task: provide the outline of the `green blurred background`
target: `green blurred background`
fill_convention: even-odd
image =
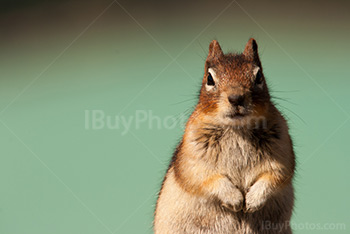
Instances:
[[[349,172],[350,158],[349,134],[350,130],[349,75],[350,5],[348,1],[176,1],[48,1],[41,0],[29,1],[1,1],[0,16],[0,69],[1,73],[0,98],[0,161],[0,233],[8,234],[71,233],[152,233],[152,221],[156,195],[174,148],[183,133],[183,123],[196,102],[196,95],[202,78],[204,63],[209,43],[212,39],[218,39],[225,51],[241,51],[250,36],[257,40],[264,69],[274,99],[280,109],[288,118],[297,156],[298,165],[295,179],[296,203],[292,221],[295,233],[350,233],[350,176]],[[107,116],[118,118],[119,126],[92,130],[91,121],[93,110],[100,110]],[[130,129],[126,129],[123,119],[131,122]]]

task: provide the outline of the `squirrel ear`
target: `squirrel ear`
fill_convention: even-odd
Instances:
[[[214,58],[221,57],[223,54],[223,52],[217,40],[214,40],[210,43],[209,48],[208,58]]]
[[[258,46],[254,38],[250,38],[247,43],[244,50],[243,55],[249,60],[255,62],[259,67],[260,65],[260,61],[258,53]]]

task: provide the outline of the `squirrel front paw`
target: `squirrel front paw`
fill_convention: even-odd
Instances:
[[[266,189],[266,188],[263,183],[256,183],[250,188],[245,197],[245,206],[243,209],[244,212],[248,212],[250,213],[254,212],[258,210],[264,206],[268,198],[268,192]]]
[[[227,194],[221,199],[222,201],[222,206],[234,212],[238,212],[242,210],[243,209],[244,197],[240,190],[236,187],[234,185]]]

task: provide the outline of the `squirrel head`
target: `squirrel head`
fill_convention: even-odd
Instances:
[[[241,54],[232,53],[224,54],[218,42],[214,40],[210,43],[208,56],[205,63],[205,71],[200,94],[197,110],[206,116],[205,121],[218,124],[237,124],[241,126],[248,122],[253,118],[260,118],[266,116],[268,107],[270,102],[270,98],[262,68],[258,52],[258,47],[256,42],[252,37],[247,43],[244,50]]]

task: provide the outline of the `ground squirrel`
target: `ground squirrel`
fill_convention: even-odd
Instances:
[[[250,38],[242,54],[232,53],[224,54],[216,39],[210,43],[208,56],[205,63],[205,71],[198,102],[194,111],[187,122],[183,137],[175,152],[163,182],[156,205],[154,224],[154,230],[156,234],[165,234],[220,233],[225,234],[240,233],[291,233],[289,222],[292,213],[294,197],[292,182],[295,166],[295,159],[293,148],[286,121],[271,101],[260,60],[256,41]]]

